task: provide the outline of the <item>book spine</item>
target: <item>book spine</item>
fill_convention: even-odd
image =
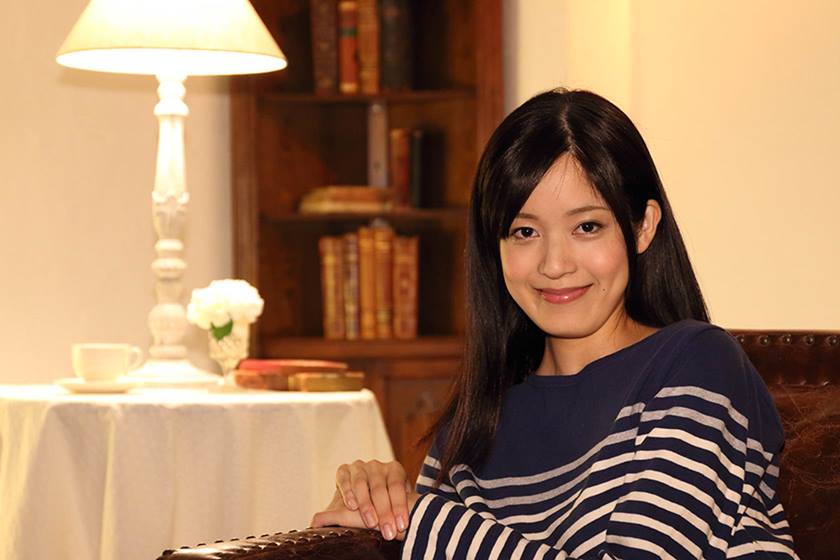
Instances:
[[[343,235],[344,249],[343,285],[345,332],[345,337],[349,340],[355,340],[360,337],[359,318],[359,241],[358,236],[354,231]]]
[[[342,239],[337,237],[325,236],[319,239],[319,248],[321,264],[321,274],[324,336],[328,339],[344,339],[344,320],[343,313],[344,309],[341,277],[342,255]]]
[[[381,77],[381,88],[385,91],[395,91],[411,89],[413,71],[412,66],[413,60],[409,0],[381,0]]]
[[[411,135],[409,162],[409,202],[412,207],[419,208],[422,206],[422,198],[423,144],[424,132],[420,129],[413,129]]]
[[[375,267],[373,230],[367,227],[363,227],[358,230],[359,260],[359,303],[360,325],[360,335],[362,339],[376,339]]]
[[[380,26],[378,4],[378,0],[358,0],[358,44],[359,78],[361,92],[365,94],[375,94],[379,92],[380,82]]]
[[[418,237],[396,237],[394,241],[394,258],[393,277],[394,303],[394,337],[398,339],[412,339],[417,337],[418,307],[417,301],[418,271]]]
[[[393,193],[393,203],[395,207],[407,207],[409,202],[410,160],[411,130],[404,128],[395,128],[390,131],[389,138],[389,159],[390,183]]]
[[[382,226],[373,228],[374,244],[375,289],[376,329],[377,338],[384,339],[392,339],[393,309],[393,244],[394,232],[389,226]]]
[[[311,39],[312,45],[313,71],[315,86],[315,92],[319,94],[329,94],[337,92],[338,71],[337,0],[310,0]]]
[[[339,4],[338,26],[339,36],[339,88],[342,93],[351,94],[358,93],[359,89],[358,58],[358,2],[354,0],[341,0]]]
[[[368,127],[368,183],[372,186],[382,188],[387,187],[389,182],[388,171],[388,113],[385,103],[381,101],[374,101],[369,104],[367,121]]]

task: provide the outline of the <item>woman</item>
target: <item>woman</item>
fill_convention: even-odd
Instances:
[[[645,143],[628,117],[608,101],[590,92],[557,90],[537,95],[510,114],[493,134],[480,161],[471,199],[467,254],[468,326],[465,366],[449,404],[433,432],[435,438],[413,492],[400,465],[358,461],[338,468],[335,502],[313,519],[313,526],[336,524],[379,528],[386,538],[404,537],[404,558],[795,558],[787,522],[775,492],[778,456],[784,437],[770,394],[739,346],[726,332],[709,324],[705,304],[665,193]]]

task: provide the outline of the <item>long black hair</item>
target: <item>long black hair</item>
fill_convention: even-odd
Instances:
[[[631,319],[656,328],[687,318],[709,322],[707,309],[655,165],[641,135],[626,114],[606,99],[588,91],[558,89],[534,96],[507,116],[493,133],[479,161],[471,195],[466,252],[467,314],[465,360],[444,413],[426,437],[437,434],[442,459],[438,483],[443,481],[452,467],[461,463],[477,469],[486,458],[494,437],[505,391],[534,371],[541,362],[545,346],[545,335],[526,315],[511,298],[503,279],[499,246],[514,218],[548,169],[564,153],[572,157],[613,213],[625,239],[630,278],[624,295],[625,311]],[[661,217],[654,240],[642,254],[636,252],[636,231],[643,218],[648,199],[660,203]]]

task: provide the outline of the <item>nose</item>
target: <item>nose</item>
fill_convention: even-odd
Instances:
[[[576,267],[574,258],[566,244],[557,239],[548,241],[544,246],[544,251],[541,260],[538,266],[538,272],[545,277],[552,279],[558,279],[564,275],[575,271]]]

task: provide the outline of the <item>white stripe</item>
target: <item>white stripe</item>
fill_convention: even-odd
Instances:
[[[725,498],[736,504],[740,502],[740,493],[734,491],[727,487],[712,468],[704,464],[689,459],[669,450],[659,449],[655,450],[646,450],[637,452],[635,457],[639,460],[645,460],[662,459],[700,474],[715,484],[718,489]],[[691,493],[698,493],[697,488],[692,486],[695,490]]]
[[[571,556],[574,558],[578,558],[582,557],[587,553],[600,546],[605,542],[606,530],[604,530],[594,535],[582,543],[572,551]]]
[[[744,416],[731,405],[730,399],[723,395],[695,386],[680,386],[678,387],[666,387],[662,389],[655,395],[654,399],[659,398],[665,398],[677,396],[689,396],[699,398],[711,403],[716,404],[725,408],[730,417],[743,427],[748,429],[748,422],[745,416]]]
[[[527,539],[520,538],[509,560],[521,560],[524,550],[528,543]]]
[[[449,514],[455,505],[452,501],[446,501],[437,515],[436,515],[431,528],[427,537],[425,537],[428,543],[424,556],[424,560],[433,560],[435,552],[437,548],[437,542],[440,531],[441,528]]]
[[[641,416],[641,423],[653,421],[660,421],[667,416],[671,416],[683,418],[694,421],[696,423],[716,430],[721,433],[723,437],[731,447],[743,454],[746,454],[746,444],[741,440],[732,435],[726,427],[724,420],[722,418],[706,415],[694,409],[681,406],[676,406],[671,408],[657,411],[646,411]]]
[[[472,540],[466,555],[466,558],[475,558],[487,532],[493,525],[495,523],[489,520],[485,520],[480,525]]]
[[[502,550],[506,544],[510,536],[513,532],[510,528],[505,526],[502,531],[490,553],[488,558],[499,558]]]
[[[419,475],[415,486],[420,485],[430,488],[435,488],[435,480],[432,478],[423,475]],[[442,483],[436,488],[444,492],[455,494],[455,490],[452,486]]]
[[[636,436],[637,428],[611,434],[598,443],[582,456],[575,460],[562,466],[538,474],[490,479],[483,479],[477,476],[468,465],[460,464],[452,468],[450,478],[452,479],[457,472],[466,471],[469,475],[480,487],[488,489],[501,488],[507,486],[522,486],[544,482],[573,470],[583,464],[604,447],[629,440],[633,440]]]
[[[627,546],[632,549],[643,550],[651,553],[661,560],[677,560],[669,554],[660,546],[640,538],[623,536],[619,536],[608,534],[606,537],[606,542]]]
[[[725,470],[737,476],[739,480],[743,481],[745,475],[744,470],[741,466],[732,463],[715,442],[694,435],[684,430],[667,428],[655,428],[646,435],[637,437],[637,445],[641,446],[645,439],[649,438],[664,439],[674,439],[690,445],[695,448],[707,451],[716,456],[718,460]]]
[[[773,454],[765,450],[762,444],[758,441],[752,438],[747,437],[747,447],[761,454],[768,462],[772,462]],[[772,465],[768,468],[768,472],[771,472],[771,468],[775,470],[774,476],[778,476],[778,468]]]
[[[738,556],[759,552],[775,552],[793,554],[794,558],[798,558],[790,547],[783,543],[764,541],[751,541],[730,548],[726,558],[734,558]]]
[[[408,537],[404,544],[404,557],[410,557],[410,554],[413,549],[418,529],[422,519],[430,503],[434,499],[432,494],[421,495],[419,499],[419,505],[417,505],[413,515],[411,516],[409,528]]]
[[[751,508],[747,508],[746,515],[741,518],[740,525],[748,525],[760,528],[766,531],[776,537],[782,540],[788,540],[792,542],[792,536],[784,533],[776,533],[778,531],[790,528],[788,522],[784,519],[776,523],[772,523],[764,514]]]
[[[709,523],[681,504],[665,499],[655,494],[639,491],[634,491],[625,495],[619,500],[617,505],[630,501],[634,501],[649,504],[670,512],[678,516],[683,518],[707,537],[709,544],[713,547],[725,552],[728,546],[726,541],[714,535],[711,527]],[[719,509],[715,514],[716,516],[721,513]],[[732,524],[727,525],[731,528]]]
[[[703,492],[699,492],[696,486],[692,485],[660,471],[650,470],[646,470],[635,474],[628,475],[627,479],[627,483],[631,483],[638,480],[643,479],[653,480],[689,495],[706,506],[711,509],[716,519],[730,528],[734,528],[735,524],[735,519],[722,511],[714,498]]]
[[[593,473],[600,472],[631,461],[633,457],[633,452],[626,453],[604,459],[593,464],[590,469],[582,472],[575,478],[555,488],[536,494],[526,495],[490,500],[486,500],[479,494],[465,498],[465,504],[469,506],[480,503],[490,508],[500,508],[519,505],[530,505],[559,497],[586,481]],[[463,496],[465,487],[475,485],[473,481],[464,480],[458,483],[458,494]],[[547,514],[540,517],[525,520],[532,521],[545,518]],[[563,501],[567,503],[572,496]]]
[[[467,525],[472,518],[476,516],[472,510],[466,509],[453,530],[452,536],[445,551],[446,558],[453,558],[460,540],[463,535]]]
[[[677,543],[694,557],[699,559],[702,555],[702,550],[694,543],[684,535],[676,531],[671,527],[653,518],[635,513],[620,512],[616,512],[610,516],[610,521],[622,522],[636,525],[640,525],[654,530]]]

